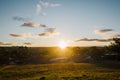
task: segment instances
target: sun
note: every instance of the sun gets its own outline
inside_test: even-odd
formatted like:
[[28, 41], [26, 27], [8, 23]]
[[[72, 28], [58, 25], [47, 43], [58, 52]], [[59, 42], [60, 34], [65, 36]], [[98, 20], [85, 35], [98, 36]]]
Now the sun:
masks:
[[67, 43], [64, 41], [60, 41], [58, 45], [61, 49], [63, 49], [67, 47]]

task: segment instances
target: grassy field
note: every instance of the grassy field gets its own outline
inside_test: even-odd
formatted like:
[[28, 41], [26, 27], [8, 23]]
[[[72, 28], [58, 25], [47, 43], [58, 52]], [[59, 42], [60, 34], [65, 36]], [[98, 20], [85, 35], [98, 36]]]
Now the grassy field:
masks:
[[34, 64], [22, 65], [14, 65], [0, 66], [0, 80], [120, 80], [120, 69], [118, 69], [103, 67], [103, 66], [101, 67], [98, 65], [93, 64], [89, 63], [54, 63], [52, 64], [36, 64], [32, 65]]

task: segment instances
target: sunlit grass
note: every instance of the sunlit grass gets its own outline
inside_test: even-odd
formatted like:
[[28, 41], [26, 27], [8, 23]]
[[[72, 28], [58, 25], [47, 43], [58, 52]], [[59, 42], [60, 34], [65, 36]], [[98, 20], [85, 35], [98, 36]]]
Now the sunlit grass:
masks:
[[4, 66], [0, 68], [0, 80], [40, 80], [40, 78], [45, 77], [46, 79], [47, 80], [53, 80], [51, 79], [56, 78], [56, 80], [66, 80], [70, 79], [74, 80], [74, 78], [78, 78], [82, 80], [90, 80], [88, 79], [95, 80], [111, 80], [120, 79], [120, 70], [116, 69], [111, 69], [107, 68], [99, 67], [93, 64], [87, 63], [56, 63], [52, 64], [45, 64], [29, 65], [31, 64], [27, 65], [14, 65]]

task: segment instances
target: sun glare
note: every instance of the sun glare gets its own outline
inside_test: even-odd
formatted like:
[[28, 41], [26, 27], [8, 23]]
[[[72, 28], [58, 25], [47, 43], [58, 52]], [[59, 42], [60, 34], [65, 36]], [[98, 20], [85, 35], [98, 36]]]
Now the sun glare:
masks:
[[67, 47], [67, 43], [64, 41], [60, 41], [58, 46], [62, 49], [66, 48]]

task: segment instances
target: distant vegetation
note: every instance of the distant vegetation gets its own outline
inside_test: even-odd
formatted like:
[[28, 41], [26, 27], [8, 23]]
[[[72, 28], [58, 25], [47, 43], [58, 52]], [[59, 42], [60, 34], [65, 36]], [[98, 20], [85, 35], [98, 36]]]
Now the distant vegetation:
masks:
[[59, 57], [67, 57], [67, 60], [65, 61], [72, 61], [76, 62], [85, 61], [100, 61], [107, 60], [120, 61], [120, 38], [114, 38], [112, 43], [108, 46], [100, 47], [69, 47], [64, 50], [59, 49], [61, 48], [55, 47], [20, 47], [16, 46], [12, 47], [0, 47], [0, 65], [9, 64], [29, 64], [46, 63], [51, 63], [51, 59]]

